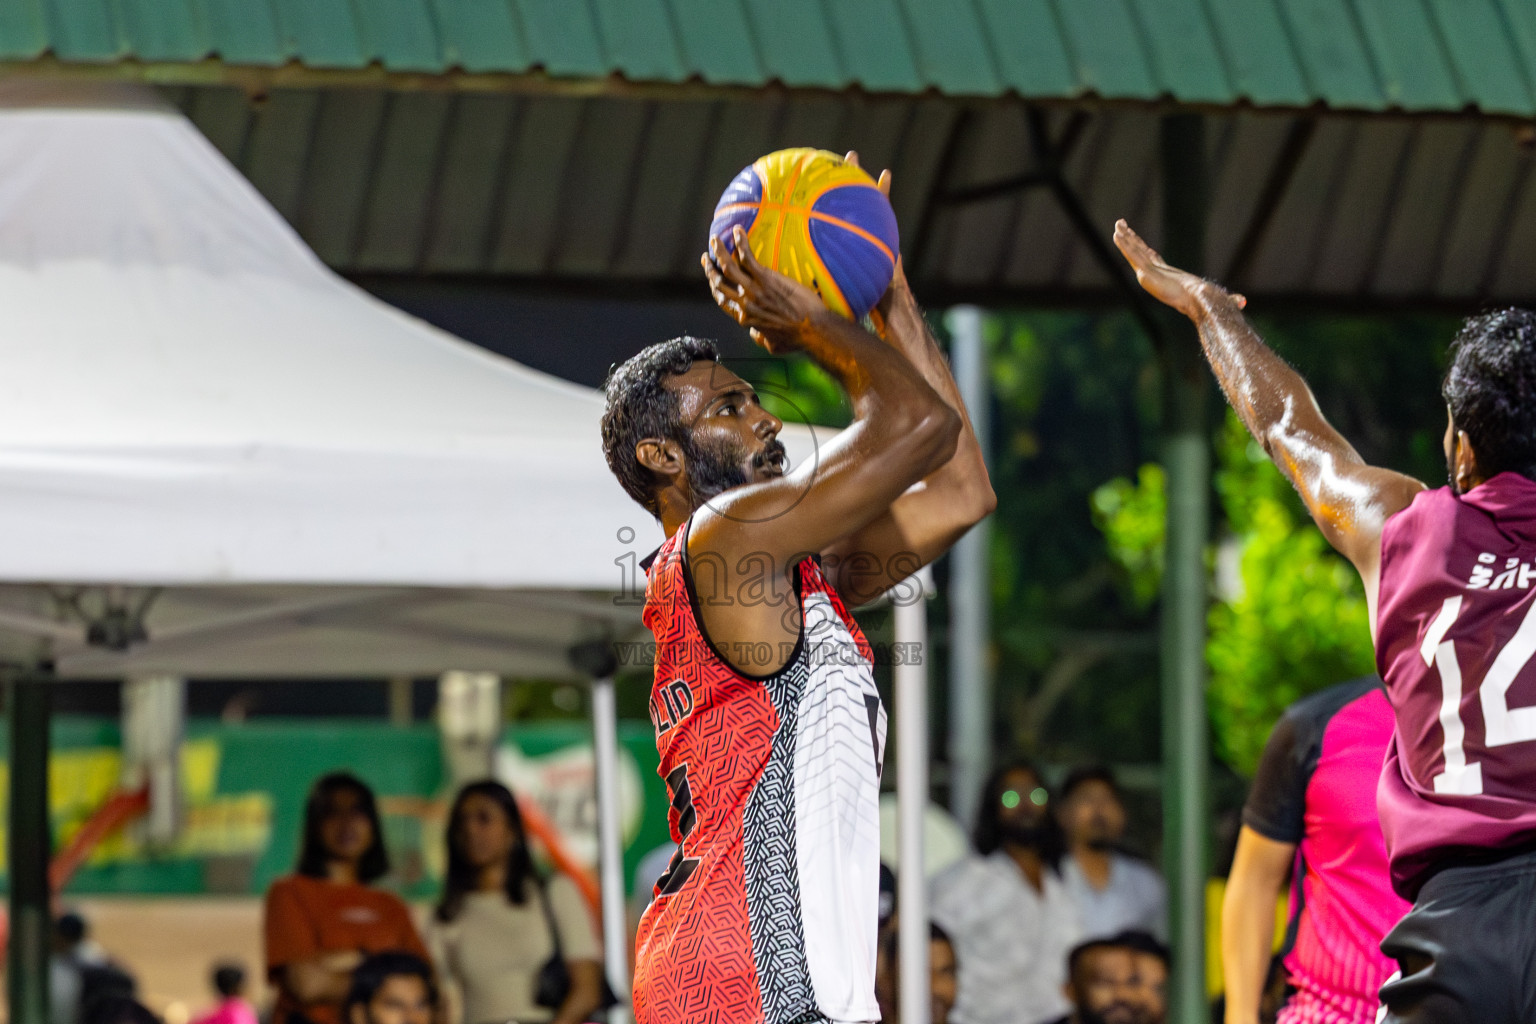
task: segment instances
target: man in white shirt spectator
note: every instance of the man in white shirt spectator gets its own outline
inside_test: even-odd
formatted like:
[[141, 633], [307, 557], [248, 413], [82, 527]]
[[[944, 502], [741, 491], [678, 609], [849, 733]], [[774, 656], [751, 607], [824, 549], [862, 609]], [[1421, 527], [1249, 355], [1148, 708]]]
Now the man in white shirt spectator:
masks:
[[1081, 932], [1072, 898], [1058, 874], [1061, 838], [1041, 775], [1031, 765], [1016, 763], [995, 771], [984, 790], [975, 837], [976, 854], [945, 869], [931, 882], [931, 917], [952, 937], [959, 966], [958, 994], [950, 1024], [1036, 1024], [1059, 1017], [1070, 1008], [1063, 993], [1068, 952], [1079, 942]]
[[1126, 931], [1141, 931], [1166, 940], [1166, 887], [1161, 877], [1146, 861], [1123, 854], [1117, 848], [1126, 830], [1126, 811], [1119, 786], [1108, 767], [1094, 766], [1076, 769], [1064, 780], [1058, 795], [1057, 814], [1066, 838], [1067, 854], [1062, 860], [1061, 875], [1077, 906], [1085, 940], [1107, 937]]

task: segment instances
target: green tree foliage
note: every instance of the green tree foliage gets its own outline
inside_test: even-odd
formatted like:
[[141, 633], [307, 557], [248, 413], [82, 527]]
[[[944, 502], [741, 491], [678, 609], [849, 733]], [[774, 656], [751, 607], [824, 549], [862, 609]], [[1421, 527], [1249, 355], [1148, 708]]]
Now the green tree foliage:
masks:
[[1297, 495], [1230, 412], [1218, 440], [1214, 481], [1225, 516], [1227, 534], [1219, 550], [1216, 596], [1209, 610], [1206, 655], [1210, 671], [1208, 703], [1220, 755], [1240, 773], [1253, 774], [1271, 728], [1285, 708], [1300, 696], [1344, 679], [1374, 671], [1365, 592], [1355, 569], [1330, 548], [1301, 505]]
[[[1229, 410], [1213, 440], [1219, 540], [1207, 557], [1213, 579], [1206, 654], [1209, 671], [1208, 705], [1218, 755], [1243, 774], [1252, 774], [1271, 728], [1285, 707], [1303, 695], [1374, 669], [1364, 590], [1354, 569], [1328, 546], [1293, 490]], [[1297, 363], [1312, 381], [1325, 411], [1370, 462], [1395, 466], [1431, 481], [1444, 473], [1438, 443], [1443, 414], [1438, 395], [1439, 366], [1455, 323], [1439, 318], [1332, 318], [1264, 324], [1270, 343]], [[1132, 477], [1116, 477], [1094, 491], [1090, 506], [1125, 597], [1137, 607], [1152, 608], [1160, 586], [1166, 509], [1164, 473], [1157, 463], [1147, 463]]]
[[[1213, 583], [1205, 654], [1210, 672], [1207, 700], [1219, 756], [1243, 774], [1252, 775], [1274, 720], [1296, 698], [1339, 680], [1371, 671], [1372, 657], [1364, 590], [1354, 569], [1328, 547], [1292, 489], [1229, 410], [1216, 437], [1213, 479], [1224, 521], [1223, 538], [1208, 554]], [[1092, 495], [1095, 518], [1121, 574], [1122, 586], [1139, 605], [1153, 602], [1162, 578], [1161, 552], [1166, 520], [1165, 478], [1160, 465], [1141, 466], [1136, 482], [1121, 477], [1105, 484]]]

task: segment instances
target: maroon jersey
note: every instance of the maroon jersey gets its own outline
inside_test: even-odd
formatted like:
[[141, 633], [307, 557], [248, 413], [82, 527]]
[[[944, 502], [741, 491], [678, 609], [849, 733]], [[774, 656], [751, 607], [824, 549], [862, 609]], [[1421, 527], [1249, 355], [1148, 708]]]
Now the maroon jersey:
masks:
[[1396, 727], [1383, 770], [1377, 801], [1396, 889], [1411, 900], [1433, 870], [1465, 856], [1529, 846], [1536, 838], [1536, 589], [1536, 482], [1505, 472], [1459, 496], [1445, 487], [1420, 493], [1409, 507], [1388, 519], [1383, 534], [1376, 645], [1377, 664], [1395, 711]]

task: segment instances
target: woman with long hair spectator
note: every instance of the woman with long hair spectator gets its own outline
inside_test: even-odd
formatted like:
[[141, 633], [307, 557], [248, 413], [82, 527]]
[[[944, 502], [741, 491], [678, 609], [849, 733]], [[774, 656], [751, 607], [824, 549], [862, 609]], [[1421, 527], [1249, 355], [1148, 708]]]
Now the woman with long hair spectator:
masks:
[[447, 827], [447, 866], [443, 894], [426, 935], [441, 976], [458, 1007], [461, 1024], [492, 1024], [496, 1022], [578, 1024], [599, 1008], [603, 997], [601, 951], [590, 915], [573, 881], [561, 875], [542, 880], [532, 861], [516, 799], [502, 783], [488, 780], [465, 785], [453, 803]]
[[424, 958], [427, 954], [403, 900], [372, 885], [390, 869], [376, 801], [370, 788], [351, 773], [335, 772], [316, 780], [306, 802], [302, 845], [295, 873], [273, 882], [264, 902], [267, 973], [278, 994], [271, 1024], [342, 1024], [342, 1007], [352, 984], [352, 972], [367, 954], [386, 951], [410, 952]]

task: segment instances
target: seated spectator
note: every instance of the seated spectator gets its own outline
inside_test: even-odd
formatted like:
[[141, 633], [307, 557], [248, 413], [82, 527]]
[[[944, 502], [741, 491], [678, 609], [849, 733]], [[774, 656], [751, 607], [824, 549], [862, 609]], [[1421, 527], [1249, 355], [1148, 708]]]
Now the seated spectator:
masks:
[[[442, 978], [455, 994], [463, 1024], [491, 1024], [497, 1022], [580, 1024], [601, 1006], [604, 996], [601, 944], [576, 884], [560, 874], [545, 882], [535, 869], [514, 795], [498, 781], [472, 782], [460, 792], [450, 812], [446, 836], [447, 862], [443, 894], [427, 934]], [[544, 968], [557, 953], [565, 969], [562, 989], [542, 985]]]
[[[952, 941], [940, 926], [929, 923], [930, 1002], [930, 1024], [947, 1024], [957, 995], [957, 962]], [[882, 1024], [899, 1024], [900, 1017], [899, 948], [899, 933], [896, 921], [892, 919], [887, 927], [883, 928], [877, 952], [876, 993]]]
[[161, 1019], [131, 996], [113, 993], [95, 998], [84, 1006], [79, 1024], [162, 1024]]
[[1040, 774], [1031, 766], [1017, 762], [993, 773], [984, 790], [975, 837], [977, 854], [948, 867], [931, 882], [931, 912], [935, 921], [952, 937], [959, 962], [958, 992], [953, 1017], [961, 1024], [1036, 1024], [1059, 1016], [1069, 1008], [1063, 993], [1068, 951], [1080, 941], [1080, 925], [1072, 899], [1058, 873], [1061, 839]]
[[1074, 770], [1063, 783], [1058, 798], [1058, 814], [1066, 839], [1067, 853], [1062, 862], [1062, 876], [1076, 904], [1086, 939], [1103, 938], [1128, 930], [1140, 930], [1161, 938], [1166, 936], [1166, 888], [1160, 875], [1146, 861], [1125, 855], [1116, 848], [1124, 837], [1127, 820], [1122, 794], [1114, 777], [1107, 767], [1095, 766]]
[[1074, 948], [1068, 958], [1068, 980], [1063, 990], [1072, 1007], [1071, 1012], [1052, 1024], [1149, 1024], [1138, 1005], [1136, 964], [1132, 950], [1114, 939], [1100, 938], [1087, 941]]
[[257, 1024], [258, 1018], [253, 1006], [245, 999], [246, 975], [245, 969], [238, 964], [225, 962], [215, 965], [212, 977], [212, 983], [219, 1000], [217, 1006], [209, 1013], [195, 1020], [193, 1024]]
[[412, 954], [399, 952], [386, 952], [371, 955], [360, 962], [351, 974], [351, 985], [343, 1004], [346, 1024], [432, 1024], [437, 1010], [437, 996], [431, 969], [423, 959]]
[[90, 939], [88, 924], [79, 913], [72, 911], [63, 914], [55, 921], [50, 962], [50, 1019], [55, 1024], [78, 1024], [89, 1007], [98, 1002], [109, 999], [133, 1001], [137, 994], [136, 980], [127, 969], [112, 959], [100, 946]]
[[60, 915], [54, 922], [50, 963], [50, 1013], [53, 1024], [77, 1024], [81, 1005], [82, 972], [86, 965], [105, 961], [105, 956], [86, 939], [87, 926], [82, 915], [71, 911]]
[[276, 881], [268, 891], [265, 906], [265, 938], [268, 975], [278, 992], [271, 1024], [343, 1024], [342, 1006], [352, 986], [352, 973], [369, 953], [403, 950], [424, 959], [427, 954], [406, 905], [399, 898], [370, 884], [387, 874], [388, 863], [374, 794], [361, 780], [348, 773], [332, 773], [316, 781], [306, 802], [302, 847], [295, 873]]
[[1169, 972], [1169, 952], [1166, 946], [1151, 934], [1139, 931], [1126, 931], [1112, 939], [1131, 951], [1134, 969], [1134, 988], [1132, 1001], [1141, 1012], [1142, 1024], [1164, 1024], [1167, 1018], [1167, 983]]

